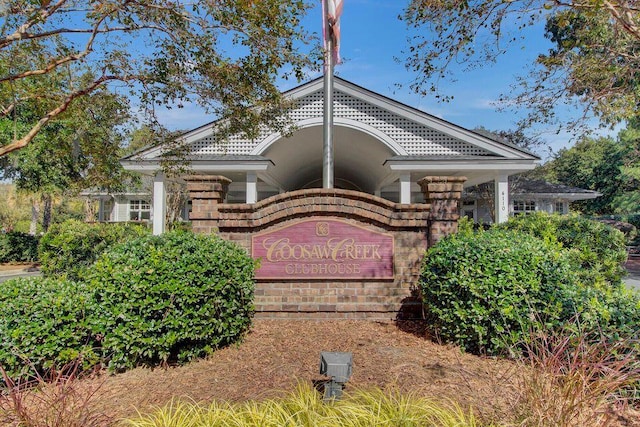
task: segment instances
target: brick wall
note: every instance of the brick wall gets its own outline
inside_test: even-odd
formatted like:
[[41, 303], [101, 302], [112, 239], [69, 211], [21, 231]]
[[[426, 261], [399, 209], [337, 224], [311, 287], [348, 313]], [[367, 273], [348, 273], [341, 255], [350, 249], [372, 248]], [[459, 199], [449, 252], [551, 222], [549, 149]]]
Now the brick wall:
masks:
[[[327, 318], [394, 319], [401, 313], [410, 315], [420, 312], [420, 304], [416, 303], [414, 291], [419, 275], [421, 259], [429, 244], [455, 229], [457, 222], [457, 207], [463, 181], [458, 178], [428, 177], [423, 184], [426, 204], [400, 204], [360, 192], [336, 189], [312, 189], [295, 191], [275, 196], [250, 205], [222, 203], [228, 180], [219, 176], [195, 176], [188, 179], [188, 187], [193, 205], [191, 216], [194, 231], [205, 233], [217, 232], [222, 238], [235, 242], [251, 253], [252, 235], [291, 224], [302, 219], [337, 219], [378, 232], [390, 234], [394, 236], [394, 278], [385, 280], [370, 279], [346, 280], [259, 280], [256, 289], [256, 309], [258, 317], [287, 317], [323, 319]], [[432, 203], [438, 205], [439, 213], [434, 216]]]

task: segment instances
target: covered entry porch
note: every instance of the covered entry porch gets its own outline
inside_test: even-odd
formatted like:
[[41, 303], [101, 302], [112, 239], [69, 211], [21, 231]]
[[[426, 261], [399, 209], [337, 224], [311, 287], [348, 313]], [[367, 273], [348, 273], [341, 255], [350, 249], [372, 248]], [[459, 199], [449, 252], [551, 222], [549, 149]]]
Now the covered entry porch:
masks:
[[[465, 187], [491, 181], [495, 181], [496, 222], [505, 221], [509, 215], [508, 176], [534, 168], [539, 158], [531, 153], [512, 145], [463, 128], [370, 91], [336, 77], [334, 89], [334, 182], [336, 188], [361, 192], [401, 204], [424, 203], [424, 196], [417, 181], [426, 176], [466, 176]], [[249, 141], [240, 134], [222, 142], [215, 139], [215, 122], [185, 133], [178, 142], [188, 149], [187, 166], [194, 175], [222, 175], [230, 180], [224, 202], [234, 204], [254, 204], [271, 196], [301, 189], [320, 188], [322, 184], [322, 80], [318, 79], [290, 91], [287, 95], [296, 103], [290, 114], [294, 132], [287, 135], [265, 129], [258, 138]], [[165, 178], [161, 170], [162, 158], [169, 150], [161, 146], [139, 152], [121, 161], [125, 168], [153, 175], [153, 231], [158, 234], [164, 232]]]
[[[505, 221], [509, 216], [508, 183], [509, 175], [533, 169], [539, 160], [537, 156], [516, 146], [461, 127], [336, 77], [334, 87], [334, 182], [336, 188], [357, 191], [381, 197], [392, 202], [404, 204], [424, 202], [418, 180], [426, 176], [466, 176], [465, 187], [495, 181], [496, 222]], [[322, 187], [323, 138], [322, 133], [323, 90], [322, 79], [317, 79], [287, 92], [294, 105], [289, 114], [293, 132], [286, 135], [266, 129], [255, 139], [248, 139], [240, 134], [223, 141], [215, 140], [216, 121], [186, 133], [177, 142], [189, 154], [183, 159], [192, 173], [198, 175], [222, 175], [231, 180], [224, 202], [252, 204], [271, 196], [301, 189]], [[171, 148], [157, 145], [121, 160], [125, 168], [153, 176], [153, 225], [156, 235], [164, 231], [166, 187], [161, 165]]]

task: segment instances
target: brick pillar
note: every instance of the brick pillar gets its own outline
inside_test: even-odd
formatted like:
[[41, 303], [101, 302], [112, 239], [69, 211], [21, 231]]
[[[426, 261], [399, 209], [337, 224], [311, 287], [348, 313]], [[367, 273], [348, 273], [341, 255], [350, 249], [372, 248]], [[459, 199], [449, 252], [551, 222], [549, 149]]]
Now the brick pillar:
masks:
[[434, 244], [446, 235], [456, 232], [459, 218], [459, 203], [463, 188], [463, 184], [467, 179], [466, 177], [450, 176], [427, 176], [418, 181], [424, 195], [426, 203], [431, 204], [430, 219], [429, 246]]
[[201, 233], [210, 234], [216, 232], [218, 228], [218, 212], [217, 205], [223, 202], [227, 193], [231, 180], [223, 176], [217, 175], [192, 175], [184, 179], [187, 181], [187, 188], [192, 204], [192, 209], [189, 216], [192, 223], [192, 230], [196, 233]]

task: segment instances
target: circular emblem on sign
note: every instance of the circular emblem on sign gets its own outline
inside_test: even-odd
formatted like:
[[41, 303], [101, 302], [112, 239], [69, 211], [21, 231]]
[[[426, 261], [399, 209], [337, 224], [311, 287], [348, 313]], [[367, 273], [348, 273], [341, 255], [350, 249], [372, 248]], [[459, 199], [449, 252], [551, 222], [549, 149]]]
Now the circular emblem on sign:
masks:
[[316, 225], [316, 235], [319, 236], [328, 236], [329, 234], [329, 224], [325, 222], [318, 222]]

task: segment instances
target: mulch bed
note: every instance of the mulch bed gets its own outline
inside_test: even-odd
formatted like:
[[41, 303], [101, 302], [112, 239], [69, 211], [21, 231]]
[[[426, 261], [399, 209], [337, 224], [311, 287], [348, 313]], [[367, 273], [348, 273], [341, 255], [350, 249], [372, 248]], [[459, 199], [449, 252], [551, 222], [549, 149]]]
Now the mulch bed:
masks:
[[185, 366], [150, 369], [139, 368], [119, 375], [103, 375], [86, 383], [91, 387], [99, 386], [97, 408], [114, 419], [134, 416], [137, 410], [145, 413], [176, 398], [207, 402], [214, 400], [240, 401], [273, 397], [294, 390], [298, 382], [311, 382], [324, 379], [319, 373], [320, 351], [347, 351], [353, 353], [353, 375], [346, 389], [381, 387], [409, 392], [443, 401], [454, 401], [466, 408], [471, 407], [489, 419], [501, 419], [514, 403], [517, 395], [514, 383], [516, 373], [515, 364], [507, 361], [464, 354], [456, 347], [439, 345], [428, 339], [417, 325], [409, 322], [398, 326], [393, 322], [349, 321], [256, 320], [244, 342], [218, 351], [205, 360], [196, 361]]

